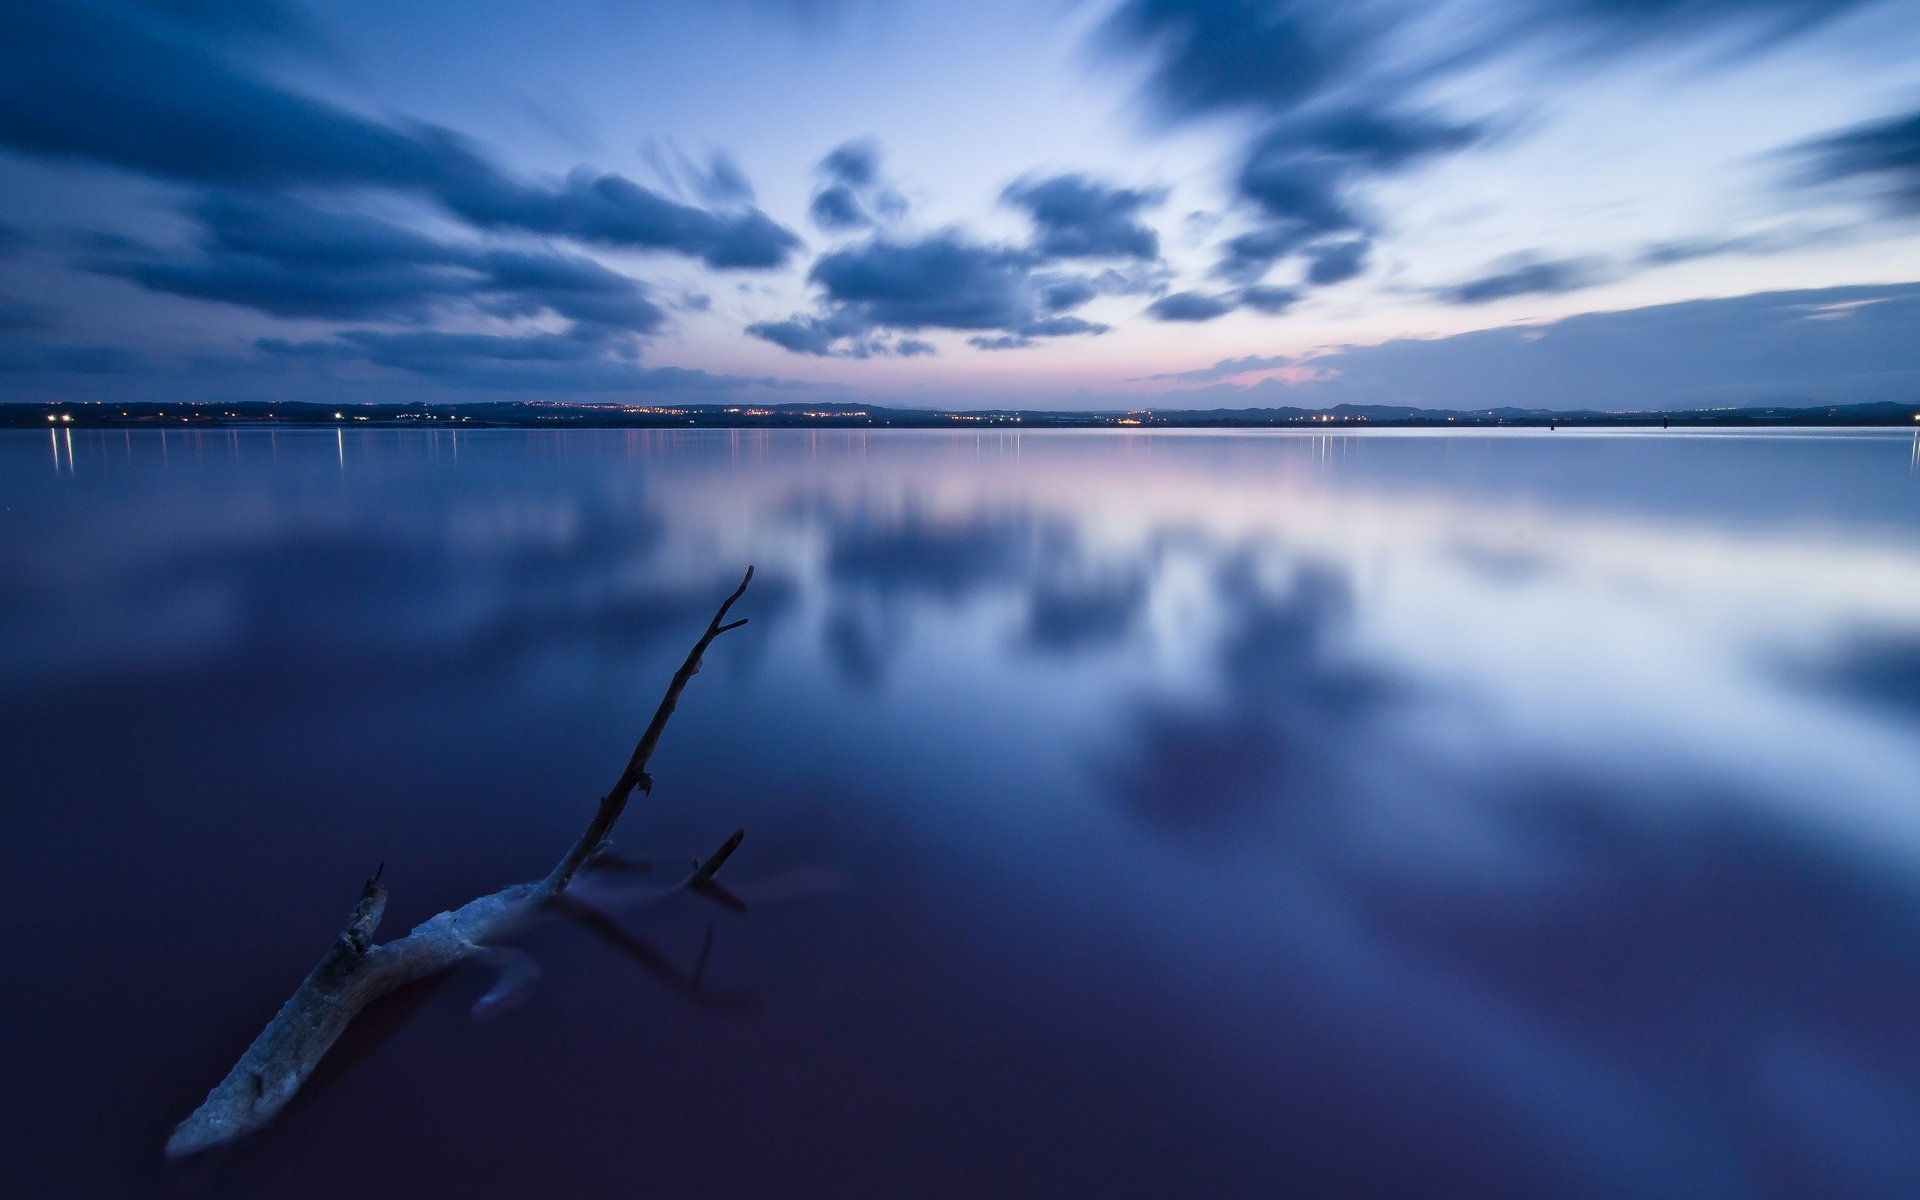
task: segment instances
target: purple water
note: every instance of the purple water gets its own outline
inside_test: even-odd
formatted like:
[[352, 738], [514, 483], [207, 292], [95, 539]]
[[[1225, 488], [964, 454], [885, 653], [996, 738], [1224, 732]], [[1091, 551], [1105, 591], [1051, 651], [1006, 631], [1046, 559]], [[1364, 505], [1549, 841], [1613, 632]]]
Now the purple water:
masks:
[[[1905, 1197], [1920, 1192], [1920, 444], [1906, 433], [1069, 434], [257, 431], [158, 433], [0, 434], [0, 869], [8, 922], [4, 1079], [9, 1192], [35, 1196], [858, 1196]], [[175, 1166], [159, 1150], [341, 929], [364, 876], [384, 861], [390, 937], [439, 910], [550, 868], [619, 770], [677, 660], [749, 561], [757, 580], [675, 718], [617, 844], [654, 869], [596, 881], [603, 922], [552, 921], [519, 943], [544, 972], [516, 1009], [481, 1023], [468, 1010], [494, 979], [477, 964], [369, 1009], [275, 1126], [233, 1149]], [[634, 902], [742, 826], [748, 838], [721, 876], [749, 905], [743, 916], [689, 895]]]

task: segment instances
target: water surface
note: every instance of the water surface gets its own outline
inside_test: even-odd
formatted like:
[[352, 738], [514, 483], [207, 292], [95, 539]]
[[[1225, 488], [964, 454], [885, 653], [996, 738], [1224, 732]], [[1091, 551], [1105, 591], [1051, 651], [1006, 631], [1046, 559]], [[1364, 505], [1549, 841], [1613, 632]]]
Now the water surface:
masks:
[[[0, 856], [11, 929], [4, 1006], [10, 1174], [29, 1195], [298, 1197], [344, 1195], [1905, 1197], [1920, 1193], [1920, 442], [1906, 432], [1048, 433], [65, 431], [0, 435], [0, 718], [7, 771]], [[371, 1010], [268, 1134], [182, 1168], [158, 1149], [339, 931], [365, 874], [385, 862], [389, 932], [552, 865], [618, 770], [678, 658], [747, 562], [759, 568], [744, 614], [694, 682], [617, 841], [654, 869], [598, 879], [599, 921], [543, 925], [520, 943], [544, 971], [518, 1007], [482, 1024], [468, 1014], [492, 979], [477, 965]], [[741, 825], [748, 839], [723, 876], [749, 905], [741, 916], [691, 897], [637, 901]]]

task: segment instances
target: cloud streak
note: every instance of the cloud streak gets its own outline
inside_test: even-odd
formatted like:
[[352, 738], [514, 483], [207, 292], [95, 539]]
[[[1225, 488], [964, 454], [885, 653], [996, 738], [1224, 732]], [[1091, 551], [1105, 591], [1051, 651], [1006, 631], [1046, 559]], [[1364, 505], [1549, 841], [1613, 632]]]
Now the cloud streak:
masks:
[[10, 8], [0, 35], [0, 144], [23, 154], [114, 167], [172, 181], [228, 190], [376, 188], [423, 196], [476, 227], [566, 237], [597, 244], [678, 253], [717, 269], [779, 267], [801, 246], [797, 237], [754, 208], [715, 212], [677, 203], [622, 176], [582, 168], [553, 182], [517, 178], [494, 164], [469, 140], [446, 128], [423, 123], [376, 121], [250, 75], [194, 40], [130, 20], [119, 7], [77, 3]]

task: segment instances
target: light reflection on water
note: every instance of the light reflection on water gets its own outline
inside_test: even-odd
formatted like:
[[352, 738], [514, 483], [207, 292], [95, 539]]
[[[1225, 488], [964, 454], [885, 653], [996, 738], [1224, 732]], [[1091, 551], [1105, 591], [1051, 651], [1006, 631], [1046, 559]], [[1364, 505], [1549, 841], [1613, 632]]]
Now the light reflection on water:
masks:
[[[29, 1030], [20, 1084], [94, 1120], [37, 1127], [28, 1179], [98, 1194], [331, 1195], [356, 1166], [443, 1191], [910, 1195], [1111, 1194], [1654, 1196], [1911, 1195], [1920, 1163], [1920, 442], [1904, 432], [1187, 434], [705, 432], [61, 431], [51, 467], [30, 434], [0, 437], [0, 699], [15, 782], [5, 814], [5, 876], [37, 914], [16, 953], [47, 964], [48, 990], [7, 996], [8, 1028]], [[324, 946], [371, 863], [390, 863], [394, 930], [475, 893], [545, 870], [619, 763], [679, 652], [745, 562], [759, 564], [747, 628], [713, 653], [657, 759], [660, 790], [621, 838], [637, 854], [701, 853], [737, 823], [750, 834], [733, 866], [749, 915], [673, 909], [625, 921], [667, 960], [690, 963], [714, 926], [710, 974], [752, 1009], [694, 1007], [576, 929], [532, 937], [548, 975], [523, 1009], [478, 1027], [464, 1013], [488, 981], [462, 975], [355, 1034], [278, 1128], [214, 1164], [163, 1171], [156, 1148]]]

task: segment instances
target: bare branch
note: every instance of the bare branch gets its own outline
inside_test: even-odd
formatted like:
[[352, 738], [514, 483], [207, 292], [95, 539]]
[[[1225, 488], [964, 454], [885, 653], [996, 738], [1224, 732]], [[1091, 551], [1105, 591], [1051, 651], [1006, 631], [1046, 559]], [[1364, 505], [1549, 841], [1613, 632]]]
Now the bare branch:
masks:
[[612, 789], [600, 800], [598, 809], [582, 835], [554, 870], [544, 885], [549, 895], [558, 894], [605, 843], [635, 787], [650, 792], [652, 780], [645, 770], [687, 683], [699, 670], [704, 653], [719, 635], [746, 622], [723, 624], [732, 606], [741, 598], [753, 578], [754, 570], [750, 565], [737, 588], [725, 599], [680, 668], [675, 673], [653, 717]]
[[[652, 786], [645, 769], [685, 686], [699, 668], [702, 656], [718, 636], [746, 622], [725, 622], [728, 612], [744, 593], [754, 574], [750, 566], [738, 587], [725, 599], [677, 673], [614, 787], [601, 801], [587, 828], [559, 865], [540, 882], [513, 885], [428, 919], [401, 938], [377, 946], [371, 941], [384, 911], [388, 892], [378, 883], [385, 864], [367, 881], [346, 927], [311, 972], [196, 1111], [177, 1127], [165, 1147], [169, 1158], [182, 1158], [235, 1140], [263, 1127], [290, 1101], [356, 1014], [367, 1004], [404, 985], [437, 974], [473, 957], [503, 958], [494, 944], [556, 907], [575, 874], [601, 849], [633, 790]], [[712, 856], [697, 865], [683, 888], [710, 895], [721, 891], [711, 878], [738, 846], [744, 834], [737, 830]], [[500, 1008], [526, 976], [523, 967], [481, 1001], [481, 1010]], [[698, 994], [669, 970], [665, 974], [684, 990]], [[628, 939], [621, 947], [636, 957], [638, 943]]]

